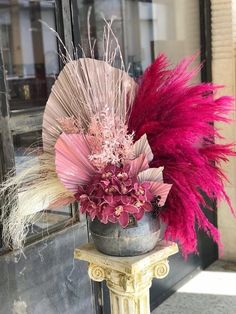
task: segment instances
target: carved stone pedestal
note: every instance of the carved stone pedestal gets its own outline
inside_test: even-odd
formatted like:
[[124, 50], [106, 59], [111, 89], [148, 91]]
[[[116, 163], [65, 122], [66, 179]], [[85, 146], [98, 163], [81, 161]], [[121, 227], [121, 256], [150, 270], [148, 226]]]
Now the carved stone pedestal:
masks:
[[110, 292], [111, 310], [111, 314], [146, 314], [150, 313], [149, 294], [149, 290], [153, 278], [161, 279], [167, 276], [169, 271], [168, 257], [178, 252], [178, 248], [176, 244], [169, 242], [160, 242], [158, 246], [152, 251], [143, 255], [131, 257], [116, 257], [103, 254], [96, 250], [93, 244], [89, 243], [75, 250], [75, 258], [89, 262], [88, 273], [90, 278], [95, 281], [104, 281], [105, 279]]

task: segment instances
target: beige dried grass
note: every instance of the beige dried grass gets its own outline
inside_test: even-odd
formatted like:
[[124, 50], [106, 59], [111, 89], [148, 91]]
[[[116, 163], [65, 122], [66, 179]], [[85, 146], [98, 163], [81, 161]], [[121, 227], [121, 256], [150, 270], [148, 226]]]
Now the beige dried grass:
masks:
[[61, 203], [66, 204], [66, 200], [70, 200], [70, 203], [73, 198], [73, 194], [64, 188], [62, 184], [58, 179], [55, 171], [54, 156], [50, 154], [44, 153], [42, 155], [29, 161], [25, 161], [23, 165], [24, 169], [19, 174], [15, 175], [13, 171], [9, 173], [8, 178], [3, 184], [1, 188], [1, 198], [3, 198], [5, 203], [3, 209], [1, 217], [3, 224], [3, 238], [6, 244], [11, 246], [14, 248], [21, 248], [21, 247], [28, 232], [27, 226], [36, 222], [41, 215], [40, 211], [54, 207], [54, 203], [60, 199]]

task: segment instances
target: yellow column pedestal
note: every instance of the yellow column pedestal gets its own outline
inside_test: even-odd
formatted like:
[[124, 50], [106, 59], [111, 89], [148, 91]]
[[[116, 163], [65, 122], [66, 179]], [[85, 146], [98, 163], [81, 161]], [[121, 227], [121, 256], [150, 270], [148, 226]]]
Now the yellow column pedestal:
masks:
[[130, 257], [119, 257], [109, 256], [97, 251], [92, 243], [86, 244], [75, 250], [74, 254], [75, 258], [89, 262], [88, 272], [89, 276], [92, 280], [100, 282], [105, 279], [110, 292], [111, 310], [111, 314], [149, 314], [150, 310], [149, 289], [152, 283], [153, 278], [161, 279], [167, 276], [169, 271], [168, 257], [178, 252], [178, 246], [174, 243], [161, 241], [155, 249], [147, 254]]

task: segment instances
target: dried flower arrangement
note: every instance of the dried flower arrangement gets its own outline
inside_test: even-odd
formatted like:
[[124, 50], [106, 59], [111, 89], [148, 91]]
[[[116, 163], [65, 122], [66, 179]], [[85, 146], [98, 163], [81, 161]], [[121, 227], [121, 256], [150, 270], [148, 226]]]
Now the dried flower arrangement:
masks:
[[[91, 119], [87, 134], [79, 130], [74, 133], [62, 133], [59, 137], [55, 145], [55, 160], [56, 170], [58, 177], [66, 188], [73, 193], [75, 198], [80, 204], [81, 213], [87, 213], [92, 220], [96, 217], [105, 224], [109, 221], [113, 223], [119, 222], [124, 228], [128, 225], [130, 213], [138, 220], [141, 219], [145, 211], [152, 211], [152, 206], [151, 201], [156, 202], [157, 206], [163, 206], [172, 185], [163, 183], [162, 172], [163, 168], [149, 168], [149, 162], [154, 158], [147, 140], [146, 135], [143, 135], [140, 140], [134, 143], [132, 134], [128, 134], [127, 126], [121, 121], [117, 121], [116, 116], [104, 115]], [[61, 125], [65, 125], [63, 121]]]
[[[202, 193], [211, 198], [225, 199], [233, 211], [230, 201], [224, 190], [223, 181], [225, 177], [219, 165], [220, 160], [227, 161], [229, 155], [235, 155], [232, 145], [215, 144], [214, 139], [221, 136], [211, 122], [218, 121], [229, 123], [228, 115], [232, 108], [233, 98], [226, 96], [215, 99], [215, 93], [219, 87], [212, 84], [202, 84], [192, 85], [190, 81], [200, 68], [189, 69], [194, 58], [186, 58], [171, 70], [165, 55], [160, 55], [144, 74], [139, 85], [134, 81], [124, 69], [120, 48], [111, 29], [111, 24], [107, 23], [104, 34], [104, 57], [102, 61], [93, 58], [93, 46], [89, 40], [91, 51], [91, 58], [71, 59], [68, 53], [64, 56], [66, 64], [54, 84], [45, 109], [43, 124], [43, 152], [39, 157], [39, 163], [29, 162], [24, 165], [25, 170], [21, 173], [10, 177], [1, 188], [1, 193], [10, 192], [5, 208], [11, 208], [10, 214], [3, 210], [2, 220], [5, 240], [20, 248], [27, 233], [27, 226], [36, 220], [41, 211], [72, 203], [78, 200], [81, 212], [89, 215], [92, 219], [97, 218], [103, 223], [111, 222], [126, 227], [129, 220], [129, 215], [133, 215], [137, 220], [141, 219], [145, 211], [153, 211], [152, 202], [163, 208], [160, 216], [167, 225], [165, 237], [179, 241], [184, 255], [197, 251], [197, 243], [195, 223], [213, 237], [216, 242], [220, 242], [218, 230], [209, 222], [203, 213], [201, 206], [209, 207]], [[117, 61], [119, 55], [120, 69], [113, 67]]]

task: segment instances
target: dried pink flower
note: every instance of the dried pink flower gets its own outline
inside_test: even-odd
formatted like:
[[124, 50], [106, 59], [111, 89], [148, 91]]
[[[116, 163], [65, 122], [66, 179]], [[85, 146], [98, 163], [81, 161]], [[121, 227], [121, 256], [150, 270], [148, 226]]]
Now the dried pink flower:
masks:
[[69, 117], [63, 117], [56, 120], [59, 122], [64, 133], [71, 134], [80, 133], [82, 131], [81, 122], [78, 118], [76, 118], [73, 116]]
[[112, 116], [108, 114], [104, 114], [99, 117], [93, 117], [90, 124], [88, 131], [88, 139], [91, 149], [92, 153], [89, 157], [93, 164], [95, 166], [100, 169], [106, 165], [110, 163], [111, 164], [118, 165], [122, 163], [126, 160], [133, 158], [133, 135], [128, 133], [127, 126], [121, 119]]

